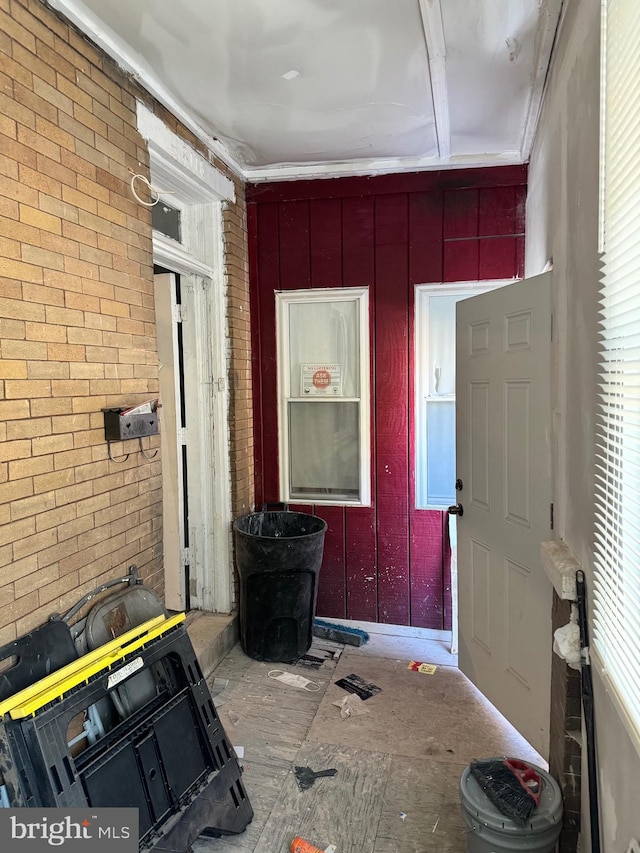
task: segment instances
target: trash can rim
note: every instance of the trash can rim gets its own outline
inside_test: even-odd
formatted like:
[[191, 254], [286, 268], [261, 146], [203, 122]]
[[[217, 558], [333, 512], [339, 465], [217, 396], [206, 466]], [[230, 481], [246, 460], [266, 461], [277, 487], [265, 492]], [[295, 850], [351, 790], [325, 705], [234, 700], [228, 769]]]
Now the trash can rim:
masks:
[[[265, 510], [248, 513], [235, 519], [233, 523], [233, 528], [243, 536], [258, 539], [294, 540], [317, 535], [327, 531], [328, 525], [326, 521], [317, 515], [310, 513], [304, 513], [287, 510], [279, 511]], [[272, 535], [259, 534], [244, 530], [239, 527], [240, 522], [244, 521], [253, 517], [268, 514], [282, 516], [286, 515], [291, 516], [297, 515], [312, 519], [317, 522], [321, 522], [318, 530], [291, 535], [282, 535], [278, 536]]]

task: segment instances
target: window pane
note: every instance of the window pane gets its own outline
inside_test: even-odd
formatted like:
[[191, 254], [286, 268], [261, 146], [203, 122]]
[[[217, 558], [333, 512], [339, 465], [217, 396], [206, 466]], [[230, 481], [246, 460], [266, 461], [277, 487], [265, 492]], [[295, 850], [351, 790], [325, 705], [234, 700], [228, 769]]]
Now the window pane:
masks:
[[152, 213], [152, 228], [176, 241], [181, 243], [181, 212], [161, 201], [151, 207]]
[[327, 396], [334, 394], [335, 383], [339, 382], [338, 395], [344, 397], [359, 397], [359, 354], [360, 344], [358, 332], [358, 302], [351, 301], [292, 303], [289, 310], [290, 381], [290, 397], [304, 396], [302, 377], [302, 365], [315, 365], [319, 367], [335, 366], [339, 369], [332, 372], [333, 388], [327, 387]]
[[441, 507], [446, 508], [455, 502], [455, 401], [432, 402], [427, 401], [427, 488], [426, 503], [431, 507]]
[[329, 497], [359, 501], [359, 404], [355, 402], [321, 401], [313, 402], [289, 402], [290, 465], [290, 498], [311, 499], [325, 499]]
[[455, 354], [456, 338], [455, 334], [456, 302], [469, 296], [468, 292], [441, 296], [430, 296], [429, 301], [429, 374], [428, 393], [433, 396], [440, 395], [455, 394]]

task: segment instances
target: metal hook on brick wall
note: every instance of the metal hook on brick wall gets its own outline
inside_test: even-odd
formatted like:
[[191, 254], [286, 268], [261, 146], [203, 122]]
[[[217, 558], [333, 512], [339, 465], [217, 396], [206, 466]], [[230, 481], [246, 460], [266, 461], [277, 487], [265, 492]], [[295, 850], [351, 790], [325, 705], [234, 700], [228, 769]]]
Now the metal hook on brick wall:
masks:
[[111, 446], [112, 442], [107, 442], [109, 459], [117, 463], [122, 463], [126, 462], [130, 455], [128, 452], [123, 457], [117, 458], [113, 456], [111, 450]]
[[158, 453], [158, 448], [152, 453], [148, 453], [143, 449], [142, 442], [142, 437], [140, 436], [138, 437], [139, 443], [139, 449], [143, 456], [147, 459], [153, 459]]

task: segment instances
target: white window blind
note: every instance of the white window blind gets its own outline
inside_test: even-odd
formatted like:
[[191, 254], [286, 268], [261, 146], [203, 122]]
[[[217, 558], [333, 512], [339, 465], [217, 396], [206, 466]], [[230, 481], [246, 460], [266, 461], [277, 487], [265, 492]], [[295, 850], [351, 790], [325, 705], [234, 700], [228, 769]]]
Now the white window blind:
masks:
[[640, 738], [640, 49], [640, 3], [636, 0], [608, 0], [603, 4], [602, 153], [601, 246], [604, 254], [601, 292], [602, 334], [596, 480], [596, 547], [594, 573], [594, 647], [636, 737]]

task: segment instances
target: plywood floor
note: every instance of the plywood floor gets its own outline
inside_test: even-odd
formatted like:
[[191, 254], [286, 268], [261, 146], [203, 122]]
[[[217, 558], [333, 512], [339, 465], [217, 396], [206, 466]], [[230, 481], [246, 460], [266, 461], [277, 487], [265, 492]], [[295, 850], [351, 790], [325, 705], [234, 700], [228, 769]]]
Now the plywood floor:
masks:
[[[458, 787], [460, 776], [472, 758], [509, 754], [541, 764], [540, 756], [497, 713], [455, 667], [456, 662], [442, 642], [409, 635], [376, 633], [363, 648], [336, 646], [340, 659], [326, 661], [320, 669], [252, 661], [237, 645], [209, 678], [219, 716], [234, 747], [243, 747], [244, 782], [255, 813], [254, 820], [242, 835], [217, 839], [199, 838], [193, 845], [195, 853], [285, 853], [296, 834], [306, 838], [323, 850], [332, 843], [342, 853], [466, 853], [466, 829], [460, 813]], [[335, 702], [348, 694], [334, 683], [353, 672], [382, 689], [362, 704], [366, 713], [343, 719]], [[294, 774], [294, 766], [310, 767], [313, 771], [336, 768], [336, 776], [317, 779], [308, 790], [301, 791]], [[320, 688], [311, 692], [275, 679], [273, 671], [293, 673], [314, 682]], [[438, 665], [433, 676], [407, 670], [410, 659]]]

